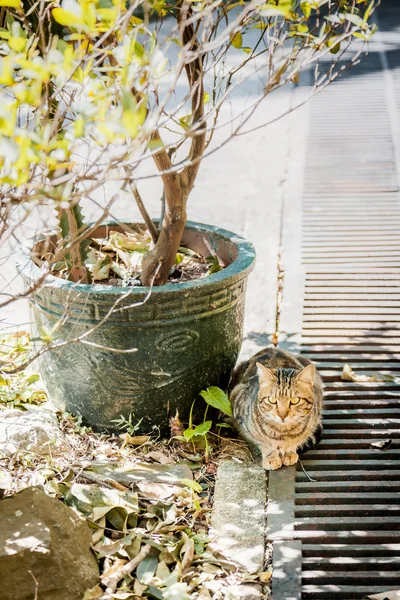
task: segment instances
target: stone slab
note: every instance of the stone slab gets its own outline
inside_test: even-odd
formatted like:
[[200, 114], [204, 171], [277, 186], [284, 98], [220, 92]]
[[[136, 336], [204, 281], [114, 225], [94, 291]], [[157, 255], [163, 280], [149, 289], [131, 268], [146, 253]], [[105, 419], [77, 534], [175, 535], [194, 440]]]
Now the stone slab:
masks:
[[273, 547], [273, 563], [272, 586], [272, 596], [273, 600], [299, 600], [301, 597], [301, 555], [301, 541], [284, 541], [274, 542]]
[[265, 554], [265, 514], [266, 492], [266, 473], [262, 467], [253, 463], [240, 463], [226, 459], [221, 461], [217, 474], [213, 511], [211, 521], [210, 538], [211, 542], [209, 548], [213, 553], [217, 554], [234, 563], [244, 572], [255, 573], [263, 570]]

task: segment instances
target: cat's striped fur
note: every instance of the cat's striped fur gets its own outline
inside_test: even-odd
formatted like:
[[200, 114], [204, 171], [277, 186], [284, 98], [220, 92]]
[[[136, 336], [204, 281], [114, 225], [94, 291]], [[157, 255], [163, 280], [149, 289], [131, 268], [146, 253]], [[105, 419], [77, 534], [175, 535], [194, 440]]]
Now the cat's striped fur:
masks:
[[283, 465], [295, 464], [298, 459], [298, 449], [311, 442], [316, 442], [314, 437], [321, 428], [323, 386], [321, 378], [314, 366], [308, 359], [274, 348], [266, 348], [255, 355], [248, 361], [239, 365], [233, 374], [230, 386], [230, 398], [233, 409], [233, 415], [240, 431], [245, 439], [258, 447], [262, 454], [264, 468], [268, 470], [278, 469]]

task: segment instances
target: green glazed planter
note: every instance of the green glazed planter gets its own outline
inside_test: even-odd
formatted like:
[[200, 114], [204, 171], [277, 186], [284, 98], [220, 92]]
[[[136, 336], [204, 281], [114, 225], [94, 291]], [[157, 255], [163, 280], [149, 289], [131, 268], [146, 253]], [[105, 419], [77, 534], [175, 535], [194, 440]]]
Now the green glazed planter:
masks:
[[[133, 422], [142, 420], [140, 431], [147, 432], [155, 425], [165, 432], [168, 426], [168, 417], [178, 411], [182, 420], [187, 421], [191, 405], [201, 390], [211, 385], [226, 386], [238, 355], [242, 340], [247, 277], [254, 267], [255, 253], [253, 246], [231, 232], [202, 224], [188, 223], [183, 239], [186, 245], [204, 256], [216, 253], [227, 266], [222, 271], [201, 279], [155, 287], [148, 296], [148, 288], [123, 288], [111, 286], [78, 284], [51, 276], [47, 278], [44, 286], [30, 298], [37, 331], [41, 327], [51, 330], [62, 318], [64, 322], [57, 334], [57, 341], [76, 338], [100, 323], [117, 301], [116, 310], [85, 339], [94, 344], [114, 349], [138, 348], [136, 353], [120, 353], [75, 342], [58, 350], [48, 351], [41, 357], [39, 367], [52, 400], [60, 409], [83, 417], [84, 422], [97, 430], [115, 431], [116, 427], [112, 421], [123, 415], [127, 419], [131, 413]], [[19, 269], [27, 287], [41, 272], [25, 254], [25, 259], [19, 261]], [[105, 225], [95, 233], [99, 238], [106, 234]], [[109, 224], [115, 230], [120, 229], [116, 224]]]

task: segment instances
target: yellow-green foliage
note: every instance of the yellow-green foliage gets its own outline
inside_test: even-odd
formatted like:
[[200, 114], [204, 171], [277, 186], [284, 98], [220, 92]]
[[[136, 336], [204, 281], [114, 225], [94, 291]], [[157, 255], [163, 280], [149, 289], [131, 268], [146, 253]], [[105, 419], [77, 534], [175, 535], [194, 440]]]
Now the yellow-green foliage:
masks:
[[[376, 0], [271, 0], [263, 1], [189, 0], [153, 0], [130, 3], [124, 0], [23, 0], [0, 0], [0, 175], [0, 199], [14, 204], [52, 202], [66, 226], [61, 228], [70, 268], [76, 268], [78, 280], [85, 252], [74, 257], [71, 242], [81, 244], [82, 228], [76, 206], [83, 194], [88, 196], [111, 180], [119, 183], [124, 194], [134, 170], [146, 151], [156, 154], [163, 150], [162, 133], [164, 127], [175, 136], [171, 150], [179, 148], [182, 154], [199, 132], [207, 130], [207, 139], [211, 139], [221, 105], [241, 81], [240, 69], [253, 59], [264, 60], [265, 85], [259, 99], [288, 82], [297, 82], [301, 69], [317, 61], [321, 54], [340, 55], [353, 37], [368, 41], [375, 29], [370, 23]], [[175, 99], [175, 86], [187, 72], [187, 96], [182, 102]], [[198, 164], [208, 143], [195, 147], [195, 154], [177, 158], [182, 166], [193, 159]], [[162, 21], [168, 13], [181, 19], [162, 29]], [[225, 58], [228, 51], [235, 55], [230, 73]], [[165, 155], [157, 166], [160, 171], [171, 163]], [[144, 21], [134, 15], [134, 8], [143, 8]], [[252, 30], [257, 30], [258, 43], [249, 41]], [[316, 81], [315, 89], [327, 83], [326, 77]], [[205, 89], [200, 100], [196, 97], [198, 89]]]
[[[64, 8], [53, 8], [52, 19], [61, 25], [62, 38], [57, 35], [46, 35], [45, 48], [39, 33], [32, 32], [9, 13], [4, 28], [0, 28], [0, 36], [2, 51], [0, 55], [0, 173], [0, 183], [20, 186], [30, 181], [36, 172], [44, 172], [50, 177], [55, 170], [69, 171], [74, 167], [73, 152], [80, 139], [92, 139], [100, 153], [109, 143], [122, 144], [138, 135], [146, 116], [146, 94], [136, 98], [131, 88], [140, 93], [148, 84], [153, 74], [151, 69], [146, 69], [153, 57], [155, 45], [152, 34], [144, 32], [140, 19], [133, 16], [125, 23], [124, 32], [116, 23], [127, 10], [125, 1], [94, 2], [67, 0], [63, 3]], [[58, 200], [68, 200], [69, 186], [52, 186]], [[114, 46], [103, 48], [100, 36], [106, 32], [115, 37]], [[17, 7], [13, 0], [2, 0], [9, 6]], [[143, 39], [143, 44], [137, 40], [139, 33]], [[53, 193], [49, 187], [45, 194]], [[15, 16], [23, 11], [18, 9]]]

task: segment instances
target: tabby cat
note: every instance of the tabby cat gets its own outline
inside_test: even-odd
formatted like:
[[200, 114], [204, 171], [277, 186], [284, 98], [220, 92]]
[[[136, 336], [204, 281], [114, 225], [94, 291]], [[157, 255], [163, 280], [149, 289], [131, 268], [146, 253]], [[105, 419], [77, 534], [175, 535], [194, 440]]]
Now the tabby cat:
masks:
[[262, 454], [263, 466], [267, 470], [275, 470], [284, 465], [294, 465], [298, 460], [297, 449], [315, 441], [315, 436], [321, 429], [321, 421], [323, 386], [321, 378], [314, 365], [306, 357], [297, 356], [285, 351], [273, 348], [266, 348], [255, 355], [248, 361], [239, 365], [233, 374], [230, 386], [230, 398], [233, 409], [233, 416], [243, 437], [252, 445], [256, 445]]

